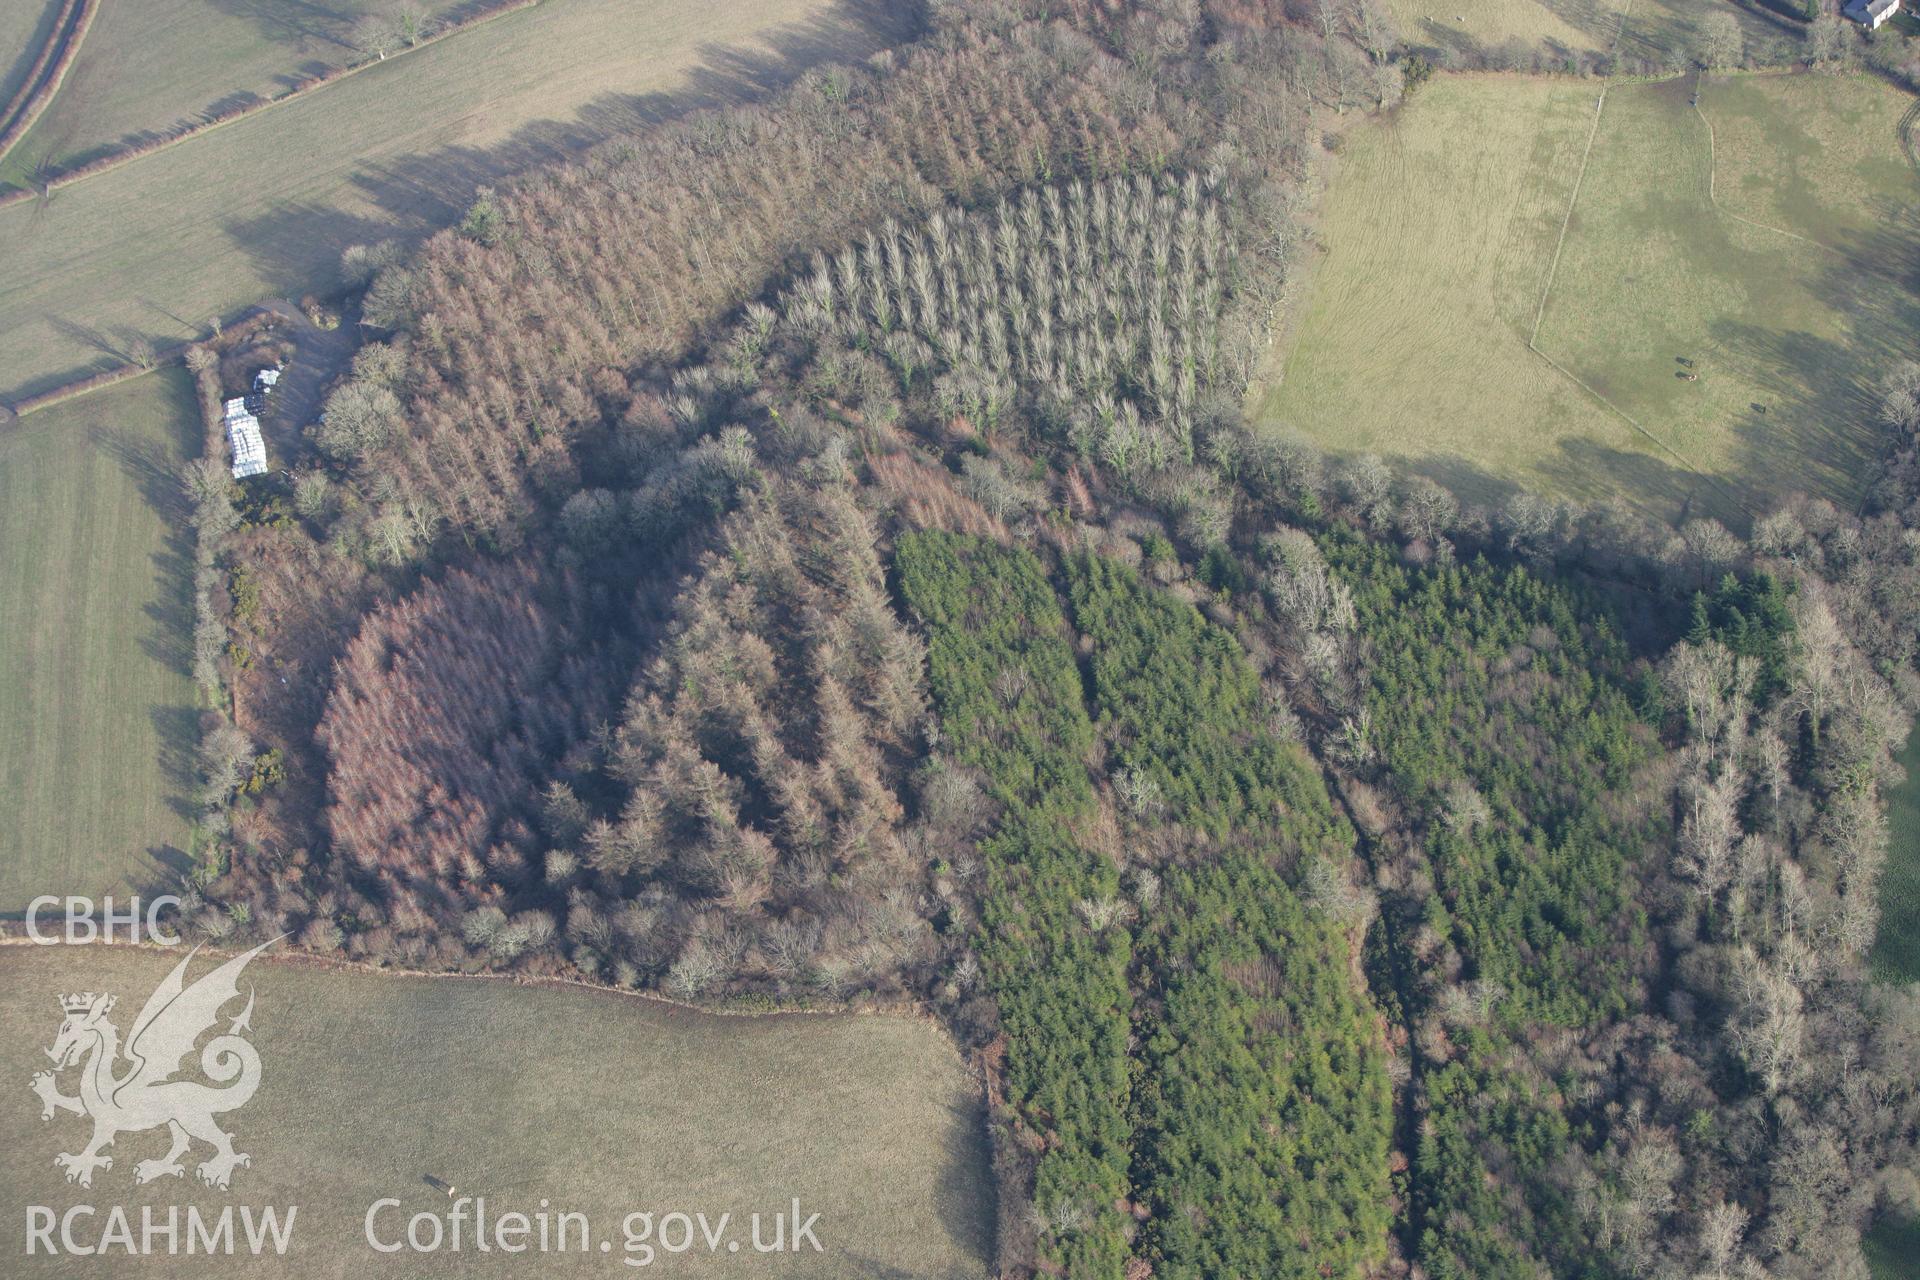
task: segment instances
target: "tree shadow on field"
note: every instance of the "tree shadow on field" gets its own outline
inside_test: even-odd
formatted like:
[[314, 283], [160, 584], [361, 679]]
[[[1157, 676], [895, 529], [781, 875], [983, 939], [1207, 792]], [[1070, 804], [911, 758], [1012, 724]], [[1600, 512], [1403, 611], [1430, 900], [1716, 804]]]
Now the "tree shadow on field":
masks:
[[194, 860], [187, 851], [171, 844], [163, 843], [151, 846], [144, 851], [145, 865], [128, 873], [128, 880], [133, 883], [141, 897], [149, 899], [157, 894], [176, 890], [189, 877], [195, 866]]
[[1843, 339], [1730, 321], [1714, 326], [1714, 340], [1734, 355], [1771, 400], [1767, 412], [1735, 427], [1742, 448], [1741, 471], [1749, 475], [1788, 478], [1801, 487], [1817, 477], [1828, 498], [1849, 505], [1866, 487], [1887, 440], [1878, 420], [1881, 380], [1899, 363], [1920, 357], [1920, 345], [1912, 336], [1920, 330], [1920, 211], [1909, 207], [1875, 209], [1875, 228], [1846, 245], [1846, 258], [1824, 253], [1806, 288], [1824, 307], [1848, 320]]
[[[121, 325], [108, 328], [80, 323], [62, 316], [46, 315], [45, 320], [49, 328], [80, 347], [91, 349], [93, 357], [77, 364], [26, 380], [7, 391], [7, 398], [16, 400], [69, 385], [97, 374], [128, 367], [140, 362], [143, 347], [149, 355], [165, 350], [182, 336], [180, 331], [152, 331], [129, 325]], [[148, 299], [139, 299], [154, 311], [190, 331], [194, 327]]]
[[1405, 472], [1432, 480], [1451, 493], [1463, 503], [1483, 507], [1490, 511], [1496, 510], [1523, 491], [1521, 486], [1508, 479], [1496, 476], [1461, 458], [1443, 455], [1428, 455], [1397, 460], [1396, 466]]
[[[278, 44], [289, 44], [301, 52], [330, 52], [337, 56], [353, 52], [353, 26], [363, 17], [391, 17], [410, 6], [403, 0], [207, 0], [214, 8], [231, 16], [251, 20], [263, 38]], [[479, 11], [495, 7], [500, 0], [461, 0], [457, 3], [446, 3], [442, 0], [426, 0], [415, 8], [428, 11], [429, 26], [435, 30], [464, 23]]]
[[1735, 0], [1736, 6], [1747, 14], [1798, 38], [1804, 32], [1806, 25], [1804, 4], [1796, 0]]
[[1542, 6], [1551, 12], [1563, 22], [1591, 37], [1602, 50], [1611, 44], [1620, 27], [1621, 0], [1539, 0]]
[[[1846, 255], [1851, 271], [1870, 279], [1881, 280], [1908, 295], [1920, 293], [1920, 202], [1902, 202], [1880, 195], [1867, 205], [1871, 226], [1866, 230], [1848, 237], [1846, 243], [1832, 246]], [[1822, 286], [1831, 290], [1840, 288], [1848, 279], [1830, 268], [1818, 277]]]
[[325, 46], [337, 54], [346, 52], [353, 23], [364, 13], [380, 12], [381, 5], [331, 0], [327, 3], [316, 3], [311, 0], [207, 0], [212, 7], [227, 15], [251, 20], [263, 38], [275, 43], [290, 45], [303, 54]]
[[188, 522], [188, 504], [171, 455], [160, 443], [97, 423], [86, 430], [86, 445], [112, 460], [135, 485], [144, 501], [166, 524], [167, 533], [152, 558], [155, 591], [143, 609], [151, 625], [140, 641], [143, 653], [175, 674], [191, 675], [193, 543]]
[[60, 9], [59, 0], [8, 0], [9, 4], [19, 7], [37, 6], [41, 11], [31, 35], [19, 49], [0, 52], [0, 102], [7, 101], [22, 84], [44, 45], [51, 38]]
[[1801, 489], [1848, 506], [1853, 505], [1878, 454], [1878, 441], [1872, 427], [1877, 411], [1874, 370], [1884, 367], [1851, 346], [1799, 330], [1779, 331], [1733, 321], [1719, 321], [1710, 330], [1717, 345], [1737, 358], [1744, 372], [1763, 392], [1766, 413], [1752, 413], [1731, 427], [1740, 448], [1739, 471], [1772, 497], [1788, 489]]
[[891, 5], [883, 0], [844, 0], [814, 17], [760, 34], [756, 46], [702, 46], [700, 60], [675, 91], [634, 94], [604, 93], [574, 112], [572, 118], [531, 122], [499, 144], [485, 147], [457, 146], [364, 164], [352, 179], [361, 196], [387, 214], [386, 218], [365, 217], [319, 204], [230, 219], [223, 227], [277, 291], [292, 296], [312, 290], [332, 292], [341, 287], [335, 264], [347, 246], [388, 238], [414, 241], [456, 221], [470, 204], [477, 186], [494, 184], [556, 161], [576, 158], [594, 146], [704, 110], [758, 101], [820, 65], [855, 63], [912, 37], [924, 27], [920, 4]]
[[[161, 517], [168, 533], [151, 557], [155, 587], [143, 610], [147, 622], [139, 641], [143, 654], [167, 669], [190, 679], [192, 673], [194, 548], [189, 523], [188, 503], [174, 464], [174, 455], [159, 443], [98, 423], [86, 429], [86, 445], [112, 460], [134, 484], [146, 505]], [[199, 711], [191, 704], [155, 704], [147, 710], [159, 744], [157, 764], [166, 787], [168, 807], [183, 820], [191, 821], [196, 813], [189, 797], [196, 784]], [[184, 854], [168, 844], [146, 851], [168, 873]]]
[[319, 59], [309, 59], [288, 71], [274, 77], [274, 82], [284, 90], [296, 89], [325, 74], [333, 69], [333, 64]]
[[1652, 452], [1621, 449], [1579, 437], [1563, 442], [1557, 456], [1542, 463], [1540, 469], [1557, 487], [1588, 492], [1598, 484], [1619, 494], [1648, 518], [1674, 526], [1696, 516], [1710, 516], [1735, 529], [1744, 529], [1753, 517], [1724, 485]]
[[1397, 470], [1431, 479], [1466, 504], [1493, 515], [1518, 495], [1530, 492], [1549, 497], [1572, 494], [1587, 495], [1569, 500], [1582, 503], [1612, 502], [1656, 523], [1675, 524], [1693, 516], [1710, 515], [1735, 528], [1744, 528], [1750, 517], [1714, 481], [1648, 452], [1620, 449], [1580, 437], [1561, 441], [1558, 454], [1535, 464], [1543, 483], [1525, 484], [1488, 471], [1464, 459], [1448, 456], [1421, 456], [1393, 460]]
[[1426, 57], [1442, 68], [1471, 68], [1489, 70], [1524, 70], [1542, 65], [1559, 65], [1577, 59], [1581, 51], [1557, 39], [1543, 38], [1533, 44], [1518, 35], [1496, 43], [1491, 43], [1468, 31], [1431, 17], [1420, 19], [1416, 29], [1405, 33], [1403, 37], [1409, 49]]
[[79, 345], [90, 348], [106, 359], [112, 365], [133, 363], [131, 339], [137, 335], [87, 325], [58, 316], [51, 316], [48, 321], [54, 330]]
[[996, 1199], [992, 1177], [987, 1105], [983, 1097], [971, 1096], [947, 1108], [947, 1121], [942, 1147], [941, 1172], [936, 1185], [937, 1213], [947, 1235], [984, 1264], [992, 1263], [996, 1242]]
[[[947, 1122], [941, 1142], [941, 1171], [935, 1187], [936, 1211], [944, 1231], [977, 1266], [956, 1274], [975, 1275], [990, 1269], [995, 1253], [995, 1202], [987, 1128], [988, 1116], [984, 1098], [972, 1097], [946, 1108]], [[856, 1250], [844, 1256], [845, 1275], [860, 1280], [924, 1280], [926, 1275]]]
[[[257, 108], [267, 100], [259, 93], [244, 89], [230, 92], [210, 104], [203, 113], [209, 117], [217, 117]], [[140, 142], [140, 135], [129, 135], [121, 141], [130, 145]]]
[[167, 789], [167, 807], [184, 821], [191, 822], [199, 813], [191, 797], [199, 783], [197, 746], [200, 727], [200, 713], [197, 708], [185, 705], [155, 705], [148, 711], [159, 742], [158, 764]]
[[1621, 34], [1615, 51], [1621, 56], [1658, 64], [1668, 60], [1684, 58], [1699, 45], [1699, 23], [1693, 18], [1668, 8], [1657, 20], [1651, 16], [1630, 18]]

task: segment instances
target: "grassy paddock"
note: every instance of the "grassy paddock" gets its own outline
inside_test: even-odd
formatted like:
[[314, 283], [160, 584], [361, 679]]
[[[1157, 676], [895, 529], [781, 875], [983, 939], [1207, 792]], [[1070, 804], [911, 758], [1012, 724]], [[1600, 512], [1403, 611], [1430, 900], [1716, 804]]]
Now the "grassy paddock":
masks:
[[1703, 44], [1704, 18], [1715, 11], [1733, 15], [1747, 53], [1775, 60], [1793, 50], [1804, 40], [1804, 24], [1781, 12], [1792, 7], [1792, 0], [1758, 0], [1758, 6], [1724, 0], [1632, 0], [1630, 15], [1617, 47], [1620, 56], [1664, 64], [1676, 72], [1691, 68]]
[[0, 104], [6, 103], [21, 86], [45, 42], [50, 36], [59, 7], [58, 0], [11, 0], [0, 6]]
[[1920, 1280], [1920, 1219], [1882, 1217], [1864, 1239], [1865, 1254], [1874, 1280]]
[[1755, 75], [1709, 79], [1704, 83], [1700, 109], [1713, 124], [1717, 178], [1714, 194], [1721, 210], [1792, 231], [1837, 250], [1892, 269], [1907, 265], [1916, 253], [1911, 241], [1917, 193], [1914, 170], [1901, 148], [1896, 124], [1916, 100], [1876, 76]]
[[[1328, 253], [1307, 293], [1297, 337], [1259, 411], [1341, 450], [1377, 449], [1486, 497], [1512, 482], [1586, 498], [1621, 497], [1657, 517], [1709, 513], [1739, 524], [1790, 487], [1853, 503], [1875, 454], [1870, 389], [1920, 315], [1901, 283], [1920, 244], [1912, 216], [1920, 189], [1903, 163], [1895, 125], [1910, 98], [1868, 78], [1792, 76], [1707, 81], [1701, 106], [1714, 125], [1717, 208], [1708, 201], [1709, 131], [1684, 82], [1614, 85], [1594, 130], [1596, 83], [1481, 76], [1443, 79], [1420, 92], [1392, 123], [1355, 132], [1326, 201], [1322, 231]], [[1647, 429], [1649, 439], [1526, 348], [1538, 313], [1537, 348]], [[1741, 223], [1734, 214], [1802, 229], [1800, 239]], [[1566, 212], [1590, 132], [1594, 140], [1571, 219]], [[1679, 357], [1695, 360], [1698, 381], [1681, 381]]]
[[563, 0], [510, 14], [55, 193], [51, 199], [0, 208], [0, 397], [14, 398], [123, 361], [133, 334], [164, 343], [202, 334], [209, 319], [267, 297], [334, 288], [339, 252], [351, 243], [423, 233], [458, 217], [477, 184], [633, 127], [675, 104], [745, 92], [773, 69], [828, 56], [857, 61], [882, 39], [829, 0], [750, 0], [721, 6], [696, 0], [658, 0], [640, 21], [626, 0]]
[[[18, 1104], [0, 1108], [6, 1212], [17, 1227], [28, 1205], [127, 1205], [138, 1231], [140, 1205], [300, 1205], [292, 1250], [285, 1259], [142, 1259], [142, 1276], [404, 1277], [650, 1274], [622, 1265], [621, 1219], [636, 1210], [730, 1213], [743, 1240], [747, 1214], [785, 1209], [798, 1196], [824, 1251], [795, 1255], [659, 1254], [660, 1272], [689, 1276], [982, 1277], [992, 1245], [983, 1117], [968, 1073], [950, 1042], [931, 1024], [904, 1018], [847, 1016], [720, 1017], [605, 992], [335, 971], [256, 961], [242, 981], [258, 993], [251, 1023], [264, 1074], [257, 1096], [221, 1121], [253, 1163], [236, 1171], [230, 1193], [209, 1190], [187, 1177], [134, 1186], [133, 1163], [165, 1152], [163, 1133], [125, 1133], [111, 1150], [116, 1163], [86, 1191], [66, 1185], [52, 1158], [84, 1142], [84, 1122], [66, 1113], [45, 1124], [25, 1086], [60, 1024], [59, 993], [84, 990], [115, 992], [122, 1033], [178, 955], [121, 949], [0, 947], [0, 1075], [15, 1084]], [[585, 1212], [612, 1252], [509, 1256], [463, 1253], [377, 1255], [363, 1242], [363, 1217], [375, 1199], [397, 1197], [409, 1213], [448, 1210], [448, 1198], [422, 1181], [431, 1174], [487, 1200], [490, 1214], [551, 1207]], [[23, 1258], [14, 1244], [6, 1274], [22, 1278], [73, 1274], [74, 1259]]]
[[[1611, 93], [1537, 343], [1725, 487], [1700, 497], [1716, 515], [1756, 514], [1791, 491], [1807, 491], [1848, 507], [1857, 501], [1881, 445], [1874, 421], [1874, 386], [1920, 314], [1900, 275], [1900, 262], [1919, 245], [1903, 217], [1889, 222], [1888, 242], [1862, 240], [1854, 228], [1896, 199], [1920, 196], [1909, 172], [1900, 191], [1836, 184], [1826, 195], [1831, 215], [1802, 224], [1828, 241], [1823, 245], [1726, 216], [1707, 201], [1708, 125], [1689, 103], [1691, 81], [1617, 86]], [[1774, 211], [1748, 193], [1793, 172], [1799, 137], [1776, 130], [1767, 117], [1779, 110], [1814, 118], [1845, 105], [1875, 118], [1863, 99], [1884, 115], [1874, 151], [1900, 159], [1894, 124], [1907, 98], [1864, 79], [1846, 81], [1853, 94], [1838, 94], [1824, 76], [1775, 79], [1764, 92], [1709, 79], [1702, 88], [1701, 111], [1740, 143], [1712, 153], [1716, 195], [1724, 182], [1730, 211], [1744, 204], [1763, 220]], [[1697, 381], [1682, 380], [1682, 358], [1693, 360]], [[1744, 113], [1765, 106], [1757, 121]]]
[[191, 559], [173, 473], [198, 448], [199, 416], [185, 372], [169, 369], [54, 407], [0, 430], [0, 636], [0, 835], [0, 912], [19, 912], [37, 893], [100, 893], [159, 875], [186, 841], [186, 825], [175, 806], [194, 737], [194, 693], [189, 678]]
[[1258, 416], [1297, 428], [1333, 450], [1393, 454], [1478, 498], [1496, 497], [1505, 481], [1559, 473], [1564, 487], [1595, 498], [1610, 492], [1606, 467], [1571, 464], [1587, 450], [1627, 468], [1648, 460], [1648, 446], [1626, 425], [1528, 350], [1526, 344], [1592, 120], [1596, 84], [1566, 80], [1475, 76], [1438, 79], [1386, 124], [1352, 132], [1323, 206], [1319, 233], [1326, 252], [1308, 289], [1292, 350], [1284, 354], [1284, 377], [1259, 403]]
[[1920, 733], [1914, 734], [1900, 758], [1908, 774], [1906, 781], [1886, 797], [1891, 846], [1881, 881], [1881, 918], [1871, 960], [1876, 975], [1888, 981], [1920, 981]]
[[[349, 42], [356, 19], [393, 8], [384, 0], [260, 0], [239, 6], [205, 0], [140, 0], [105, 5], [54, 102], [0, 167], [0, 184], [20, 185], [40, 166], [68, 167], [89, 160], [111, 146], [131, 143], [189, 122], [213, 108], [249, 98], [268, 99], [315, 73], [349, 64], [360, 57]], [[420, 6], [434, 14], [453, 8], [451, 0]]]
[[1514, 40], [1531, 47], [1566, 53], [1604, 51], [1617, 33], [1624, 0], [1389, 0], [1389, 9], [1409, 45], [1458, 50], [1489, 49]]
[[[1492, 53], [1507, 45], [1559, 56], [1606, 51], [1680, 69], [1702, 44], [1703, 18], [1716, 10], [1733, 15], [1749, 50], [1774, 53], [1801, 40], [1801, 25], [1776, 13], [1769, 15], [1730, 0], [1443, 0], [1388, 0], [1388, 6], [1407, 42], [1414, 47], [1456, 52], [1465, 56]], [[1781, 11], [1789, 7], [1789, 0], [1762, 0]]]

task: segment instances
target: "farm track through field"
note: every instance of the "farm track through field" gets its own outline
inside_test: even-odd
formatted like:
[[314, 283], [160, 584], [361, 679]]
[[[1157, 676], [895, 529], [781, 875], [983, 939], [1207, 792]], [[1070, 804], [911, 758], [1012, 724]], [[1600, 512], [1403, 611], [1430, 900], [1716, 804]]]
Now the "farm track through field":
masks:
[[[1603, 84], [1595, 106], [1594, 115], [1562, 223], [1528, 343], [1529, 348], [1537, 351], [1535, 344], [1556, 274], [1565, 240], [1590, 160], [1611, 81], [1610, 76]], [[1622, 11], [1620, 22], [1608, 50], [1610, 54], [1616, 51], [1625, 31], [1632, 9], [1632, 0], [1628, 0]]]
[[[1565, 240], [1584, 180], [1611, 83], [1603, 86], [1595, 108], [1594, 118], [1540, 302], [1532, 334], [1527, 343], [1529, 350], [1693, 474], [1722, 492], [1737, 507], [1745, 511], [1746, 506], [1734, 491], [1716, 476], [1702, 470], [1643, 423], [1538, 347], [1537, 338], [1552, 289]], [[1840, 251], [1785, 230], [1756, 223], [1721, 208], [1715, 200], [1713, 190], [1713, 137], [1711, 124], [1695, 102], [1693, 109], [1707, 125], [1709, 142], [1708, 173], [1708, 195], [1710, 207], [1728, 217], [1811, 244], [1846, 258]], [[1623, 12], [1622, 30], [1627, 16]]]
[[1580, 164], [1558, 236], [1528, 342], [1529, 347], [1536, 350], [1535, 344], [1557, 272], [1564, 244], [1584, 179], [1602, 115], [1609, 86], [1603, 85], [1595, 104], [1592, 121]]
[[1898, 138], [1903, 152], [1910, 165], [1915, 170], [1916, 176], [1920, 176], [1920, 151], [1916, 150], [1914, 135], [1916, 123], [1920, 123], [1920, 100], [1916, 100], [1901, 116], [1896, 126]]
[[[1715, 134], [1711, 121], [1699, 107], [1700, 78], [1696, 73], [1696, 88], [1693, 98], [1692, 109], [1706, 127], [1708, 141], [1707, 194], [1710, 207], [1723, 216], [1763, 231], [1787, 237], [1812, 246], [1862, 268], [1867, 265], [1836, 247], [1789, 230], [1751, 219], [1727, 209], [1718, 202], [1716, 191], [1716, 149]], [[1899, 127], [1902, 144], [1911, 162], [1913, 153], [1906, 143], [1906, 127], [1908, 120], [1920, 106], [1919, 102], [1903, 116]]]

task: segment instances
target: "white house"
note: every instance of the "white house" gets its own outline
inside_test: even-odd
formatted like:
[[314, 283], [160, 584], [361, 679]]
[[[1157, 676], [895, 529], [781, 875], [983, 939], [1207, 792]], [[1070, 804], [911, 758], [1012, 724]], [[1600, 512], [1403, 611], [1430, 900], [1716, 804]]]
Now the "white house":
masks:
[[236, 479], [262, 474], [268, 470], [265, 446], [259, 421], [246, 407], [244, 397], [226, 400], [224, 407], [224, 419], [233, 458], [232, 475]]
[[1845, 17], [1870, 29], [1877, 29], [1901, 10], [1901, 0], [1851, 0], [1842, 11]]

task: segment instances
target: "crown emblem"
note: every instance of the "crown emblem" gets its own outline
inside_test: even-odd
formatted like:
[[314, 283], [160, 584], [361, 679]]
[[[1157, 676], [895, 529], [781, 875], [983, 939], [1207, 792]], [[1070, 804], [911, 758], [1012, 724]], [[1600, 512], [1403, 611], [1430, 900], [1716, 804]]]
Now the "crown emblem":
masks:
[[[43, 1051], [51, 1066], [32, 1075], [30, 1083], [44, 1121], [64, 1112], [91, 1119], [91, 1136], [84, 1147], [54, 1158], [68, 1182], [90, 1188], [97, 1173], [114, 1168], [115, 1157], [103, 1151], [125, 1134], [165, 1128], [173, 1141], [162, 1156], [136, 1162], [132, 1179], [137, 1185], [187, 1172], [182, 1160], [196, 1142], [212, 1146], [213, 1154], [199, 1164], [194, 1176], [208, 1186], [227, 1191], [235, 1169], [252, 1163], [215, 1119], [247, 1104], [263, 1078], [259, 1054], [247, 1037], [254, 1001], [249, 991], [245, 1009], [228, 1022], [221, 1011], [241, 998], [238, 979], [248, 963], [278, 938], [231, 957], [190, 983], [185, 980], [197, 950], [179, 961], [146, 999], [122, 1049], [119, 1031], [107, 1018], [117, 1002], [111, 993], [91, 991], [56, 995], [65, 1016], [53, 1044]], [[200, 1072], [210, 1083], [174, 1077], [205, 1038], [198, 1054]], [[59, 1076], [79, 1072], [81, 1087], [76, 1095], [62, 1092]], [[112, 1089], [95, 1088], [109, 1075]], [[123, 1058], [133, 1066], [121, 1072], [117, 1065]]]

